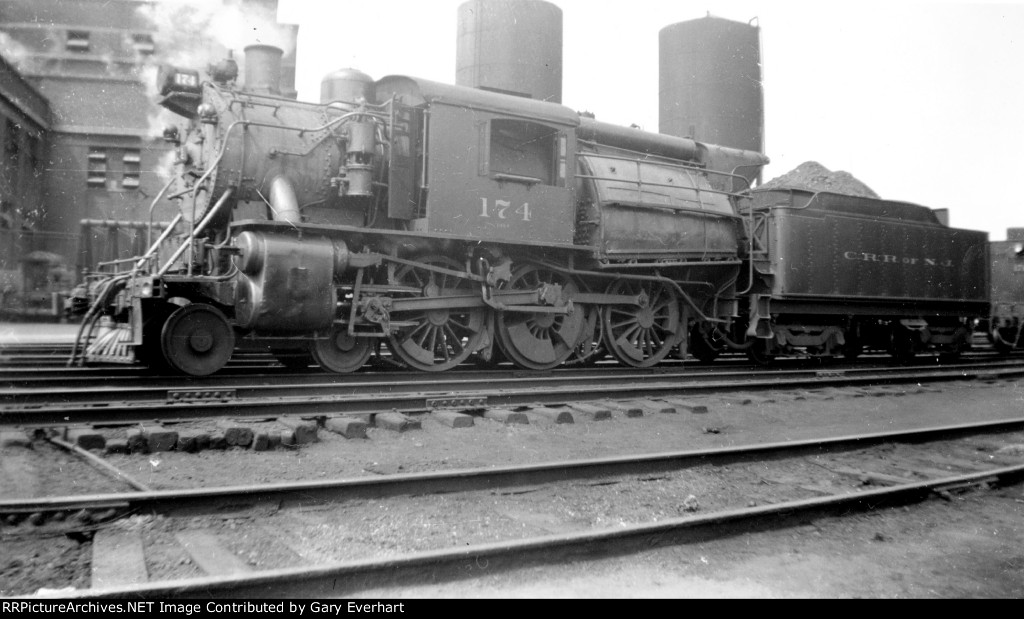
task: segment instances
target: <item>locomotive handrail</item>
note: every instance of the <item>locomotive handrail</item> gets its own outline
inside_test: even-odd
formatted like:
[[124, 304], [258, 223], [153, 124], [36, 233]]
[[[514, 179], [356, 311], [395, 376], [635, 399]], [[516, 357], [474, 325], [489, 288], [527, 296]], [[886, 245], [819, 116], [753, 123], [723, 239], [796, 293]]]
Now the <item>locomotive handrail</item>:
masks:
[[[741, 175], [730, 172], [710, 169], [705, 165], [697, 162], [685, 163], [652, 159], [650, 154], [625, 148], [609, 146], [598, 142], [581, 139], [577, 139], [577, 143], [597, 147], [610, 148], [632, 154], [637, 157], [630, 157], [600, 152], [577, 152], [575, 157], [580, 158], [588, 156], [631, 162], [642, 161], [679, 170], [703, 172], [721, 177], [727, 177], [732, 180], [740, 179], [749, 188], [749, 181]], [[705, 190], [738, 198], [746, 196], [743, 192], [732, 192], [710, 188]], [[613, 179], [623, 182], [630, 182], [620, 179]], [[671, 187], [679, 187], [675, 185], [667, 185]], [[737, 168], [751, 166], [737, 166]]]
[[[744, 216], [731, 212], [726, 212], [706, 210], [701, 208], [678, 205], [666, 204], [639, 203], [633, 204], [622, 203], [617, 201], [608, 201], [612, 204], [619, 204], [641, 208], [658, 209], [695, 213], [705, 216], [717, 217], [731, 219], [742, 219]], [[581, 179], [602, 180], [635, 184], [642, 186], [676, 188], [677, 190], [680, 186], [676, 185], [657, 183], [644, 183], [637, 181], [630, 181], [593, 175], [576, 174], [576, 178]], [[703, 204], [703, 202], [696, 200], [684, 200], [687, 202], [695, 202], [699, 204]], [[703, 190], [715, 193], [726, 193], [713, 190]]]
[[184, 252], [186, 248], [191, 248], [194, 240], [198, 234], [200, 234], [228, 200], [236, 188], [232, 186], [227, 189], [215, 205], [206, 215], [198, 225], [193, 227], [192, 231], [187, 238], [158, 272], [156, 276], [161, 276], [165, 274], [170, 267]]
[[172, 176], [158, 193], [152, 202], [148, 211], [149, 216], [147, 234], [147, 243], [152, 246], [153, 215], [156, 205], [163, 196], [175, 181], [177, 177]]
[[503, 181], [514, 182], [532, 185], [543, 183], [542, 179], [535, 177], [504, 173], [493, 173], [493, 178], [499, 181]]
[[158, 251], [160, 246], [173, 232], [177, 225], [184, 216], [179, 212], [168, 226], [164, 230], [156, 242], [152, 244], [148, 251], [140, 258], [134, 270], [137, 271], [141, 269], [144, 261], [148, 260], [154, 257], [158, 260]]

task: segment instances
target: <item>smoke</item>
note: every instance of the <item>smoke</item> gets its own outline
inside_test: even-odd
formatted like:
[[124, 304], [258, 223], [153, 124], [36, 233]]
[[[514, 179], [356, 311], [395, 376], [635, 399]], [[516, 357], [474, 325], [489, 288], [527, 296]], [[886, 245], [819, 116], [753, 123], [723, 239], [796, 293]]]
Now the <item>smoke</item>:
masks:
[[164, 184], [176, 175], [175, 171], [176, 151], [172, 149], [166, 153], [161, 157], [156, 169], [154, 171]]
[[179, 66], [202, 70], [225, 57], [227, 50], [234, 50], [237, 61], [242, 62], [241, 53], [245, 46], [257, 43], [285, 47], [288, 38], [277, 22], [275, 14], [259, 3], [241, 0], [224, 0], [217, 2], [194, 0], [165, 0], [160, 2], [138, 8], [140, 15], [149, 21], [155, 29], [154, 41], [162, 62]]
[[6, 32], [0, 31], [0, 50], [2, 50], [2, 56], [21, 73], [31, 72], [34, 68], [35, 59], [31, 50], [9, 35]]
[[[137, 13], [153, 27], [154, 55], [141, 56], [137, 72], [151, 101], [156, 101], [159, 95], [158, 73], [160, 65], [170, 65], [205, 72], [209, 66], [223, 60], [230, 50], [240, 69], [240, 75], [244, 75], [244, 47], [254, 44], [274, 45], [286, 50], [289, 42], [288, 30], [277, 23], [275, 12], [256, 0], [165, 0], [138, 7]], [[149, 118], [150, 137], [159, 137], [166, 125], [180, 123], [181, 118], [162, 108], [154, 106]]]

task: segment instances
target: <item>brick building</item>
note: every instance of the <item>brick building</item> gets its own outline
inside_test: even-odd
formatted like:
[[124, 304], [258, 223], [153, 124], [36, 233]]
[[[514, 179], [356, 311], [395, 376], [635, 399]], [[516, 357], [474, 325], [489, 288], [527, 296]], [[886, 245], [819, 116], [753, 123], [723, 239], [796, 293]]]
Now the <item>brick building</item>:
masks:
[[25, 289], [23, 266], [30, 257], [42, 257], [42, 253], [62, 244], [59, 236], [52, 237], [35, 231], [44, 211], [45, 169], [48, 156], [48, 137], [52, 124], [50, 107], [47, 101], [13, 66], [0, 55], [0, 159], [0, 238], [0, 293], [6, 298]]
[[[45, 250], [60, 257], [75, 275], [101, 261], [128, 257], [144, 250], [145, 234], [129, 225], [95, 226], [83, 232], [83, 220], [114, 222], [147, 222], [150, 206], [166, 181], [173, 150], [162, 138], [161, 109], [156, 105], [155, 80], [158, 65], [200, 58], [223, 58], [230, 47], [240, 61], [246, 30], [254, 31], [249, 19], [268, 24], [258, 32], [273, 30], [284, 51], [281, 92], [293, 96], [297, 26], [276, 24], [277, 0], [224, 0], [220, 3], [198, 2], [188, 5], [147, 0], [0, 0], [0, 96], [0, 139], [7, 148], [16, 150], [16, 160], [8, 150], [0, 171], [6, 194], [0, 226], [16, 231], [20, 241], [31, 235], [47, 240]], [[234, 11], [230, 18], [190, 24], [173, 21], [200, 13], [215, 17], [219, 11]], [[170, 220], [177, 205], [161, 200], [154, 212], [155, 221]], [[206, 56], [183, 54], [201, 48]], [[234, 29], [229, 37], [217, 36]]]

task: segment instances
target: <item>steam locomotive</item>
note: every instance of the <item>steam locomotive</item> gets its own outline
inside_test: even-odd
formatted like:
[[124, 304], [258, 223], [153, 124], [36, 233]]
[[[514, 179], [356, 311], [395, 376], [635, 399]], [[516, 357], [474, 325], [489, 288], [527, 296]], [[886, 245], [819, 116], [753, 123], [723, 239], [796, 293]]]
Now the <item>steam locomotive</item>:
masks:
[[541, 370], [607, 352], [624, 365], [649, 368], [677, 350], [708, 362], [725, 350], [742, 350], [760, 363], [791, 351], [854, 356], [876, 348], [906, 359], [927, 348], [955, 354], [968, 345], [970, 324], [988, 313], [987, 234], [949, 228], [930, 209], [910, 204], [791, 189], [752, 192], [751, 186], [768, 160], [765, 155], [603, 123], [557, 104], [397, 75], [374, 81], [358, 71], [343, 71], [332, 78], [332, 100], [315, 105], [279, 97], [258, 75], [272, 51], [247, 47], [247, 87], [238, 87], [232, 61], [213, 67], [206, 82], [194, 71], [171, 69], [162, 77], [162, 105], [183, 118], [164, 133], [176, 149], [175, 176], [160, 194], [177, 200], [179, 213], [143, 256], [108, 266], [94, 277], [73, 362], [142, 362], [201, 377], [223, 368], [241, 338], [267, 346], [282, 363], [342, 373], [360, 369], [383, 342], [397, 362], [423, 371], [445, 371], [473, 358], [503, 358], [524, 369]]

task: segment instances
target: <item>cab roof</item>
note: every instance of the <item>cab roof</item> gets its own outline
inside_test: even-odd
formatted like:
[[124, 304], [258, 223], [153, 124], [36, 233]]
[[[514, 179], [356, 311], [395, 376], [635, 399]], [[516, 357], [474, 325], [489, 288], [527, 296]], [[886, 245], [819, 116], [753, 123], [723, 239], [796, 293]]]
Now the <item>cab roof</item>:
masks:
[[580, 120], [576, 111], [559, 104], [474, 88], [446, 84], [408, 76], [393, 75], [384, 77], [376, 82], [376, 99], [380, 104], [394, 96], [401, 97], [407, 105], [440, 104], [471, 110], [478, 110], [578, 127]]

